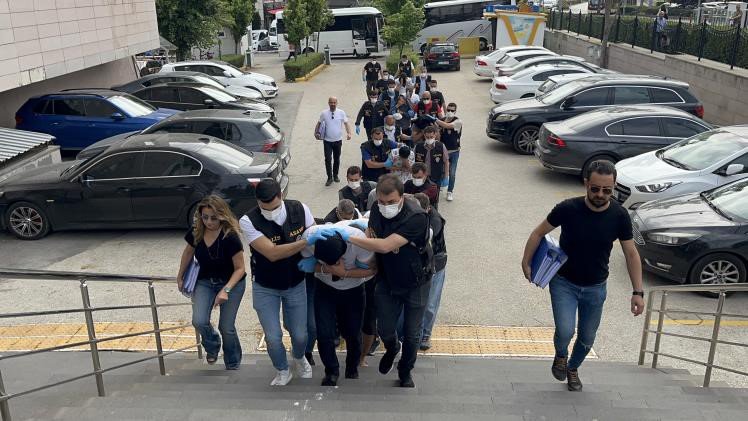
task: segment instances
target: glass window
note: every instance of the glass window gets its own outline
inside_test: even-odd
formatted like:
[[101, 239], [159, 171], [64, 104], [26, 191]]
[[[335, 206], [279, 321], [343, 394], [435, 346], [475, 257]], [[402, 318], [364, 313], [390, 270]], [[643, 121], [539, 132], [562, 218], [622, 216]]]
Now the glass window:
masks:
[[204, 101], [211, 98], [204, 93], [199, 90], [195, 88], [189, 88], [183, 87], [178, 89], [180, 100], [181, 103], [192, 104], [204, 104]]
[[85, 116], [85, 110], [84, 101], [82, 97], [78, 98], [54, 99], [54, 110], [56, 115], [77, 116]]
[[172, 103], [179, 103], [179, 96], [178, 89], [173, 87], [157, 87], [150, 90], [151, 94], [151, 100], [154, 101]]
[[142, 85], [147, 87], [153, 85], [168, 83], [177, 81], [178, 78], [168, 77], [157, 77], [142, 82]]
[[225, 91], [210, 87], [203, 87], [195, 88], [207, 96], [213, 99], [223, 102], [233, 102], [237, 101], [237, 98]]
[[107, 98], [109, 102], [129, 116], [136, 117], [144, 116], [153, 113], [156, 109], [156, 108], [136, 97], [126, 94], [121, 95], [116, 95]]
[[650, 91], [652, 95], [652, 102], [665, 104], [666, 103], [682, 103], [683, 99], [679, 95], [673, 91], [668, 89], [652, 88], [651, 87]]
[[748, 145], [742, 138], [723, 130], [717, 129], [712, 131], [706, 132], [700, 134], [676, 143], [658, 153], [659, 157], [667, 162], [670, 161], [671, 165], [683, 167], [690, 170], [702, 170], [728, 157], [745, 149]]
[[142, 153], [122, 153], [107, 157], [97, 163], [84, 174], [88, 177], [98, 180], [129, 178], [138, 177], [140, 172], [140, 164], [142, 161]]
[[434, 46], [428, 51], [431, 53], [444, 53], [455, 52], [456, 50], [454, 46], [441, 45], [439, 46]]
[[594, 88], [582, 92], [574, 96], [575, 100], [572, 105], [575, 107], [581, 107], [600, 106], [608, 104], [608, 88]]
[[237, 142], [241, 140], [242, 136], [241, 137], [241, 132], [237, 126], [233, 124], [227, 124], [226, 127], [226, 133], [225, 140], [232, 142]]
[[204, 65], [206, 66], [201, 66], [202, 68], [202, 73], [204, 73], [210, 76], [214, 76], [225, 77], [224, 73], [224, 69], [221, 68], [221, 67], [209, 65]]
[[183, 65], [179, 65], [181, 66], [175, 66], [175, 70], [178, 71], [195, 71], [191, 68], [194, 66]]
[[245, 166], [252, 165], [253, 159], [250, 153], [236, 147], [229, 146], [228, 144], [224, 143], [212, 142], [200, 149], [200, 154], [212, 160], [216, 163], [229, 170], [233, 171]]
[[687, 138], [706, 131], [707, 129], [693, 121], [681, 118], [663, 118], [663, 122], [665, 130], [666, 136], [680, 138]]
[[637, 136], [656, 137], [661, 136], [660, 131], [660, 126], [657, 118], [635, 118], [622, 121], [621, 123], [623, 128], [623, 135], [632, 136]]
[[183, 121], [178, 121], [176, 122], [168, 123], [156, 126], [151, 127], [146, 130], [147, 133], [163, 132], [170, 133], [193, 133], [191, 124]]
[[266, 138], [266, 139], [277, 138], [281, 136], [281, 132], [279, 126], [269, 120], [262, 126], [262, 131]]
[[744, 220], [748, 219], [748, 186], [748, 180], [742, 180], [719, 188], [705, 195], [707, 199], [724, 213], [732, 217], [736, 217]]
[[198, 175], [201, 168], [200, 163], [191, 157], [181, 154], [170, 152], [146, 152], [144, 158], [142, 177], [169, 177]]
[[556, 103], [561, 101], [578, 90], [585, 85], [578, 81], [573, 81], [562, 85], [556, 88], [551, 90], [541, 97], [540, 98], [543, 103], [550, 104]]
[[647, 87], [625, 86], [614, 87], [614, 104], [620, 105], [623, 104], [644, 104], [650, 102], [649, 92]]
[[623, 123], [619, 122], [609, 126], [606, 129], [609, 135], [623, 135]]
[[192, 121], [192, 132], [198, 134], [209, 135], [226, 141], [226, 124], [224, 123], [212, 121]]
[[111, 117], [115, 113], [121, 113], [118, 109], [108, 102], [102, 99], [90, 98], [85, 99], [86, 115], [90, 117]]
[[33, 108], [33, 112], [39, 114], [53, 114], [54, 112], [53, 113], [52, 101], [48, 100], [40, 100], [35, 104]]
[[224, 85], [217, 80], [212, 77], [207, 76], [203, 75], [198, 75], [200, 76], [192, 76], [190, 80], [185, 80], [188, 81], [193, 81], [201, 83], [208, 85], [213, 86], [222, 90], [224, 89], [225, 85]]

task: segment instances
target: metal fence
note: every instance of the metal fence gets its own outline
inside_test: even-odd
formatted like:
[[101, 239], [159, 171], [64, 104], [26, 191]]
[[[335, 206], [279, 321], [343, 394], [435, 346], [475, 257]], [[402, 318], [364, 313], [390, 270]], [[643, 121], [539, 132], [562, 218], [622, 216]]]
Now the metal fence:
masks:
[[[748, 68], [748, 29], [735, 26], [715, 25], [704, 22], [700, 24], [681, 17], [677, 19], [669, 19], [662, 33], [658, 33], [654, 17], [628, 16], [617, 15], [610, 18], [614, 20], [610, 29], [609, 42], [622, 43], [668, 54], [686, 54], [695, 56], [700, 60], [704, 58], [730, 65], [731, 70], [734, 66]], [[548, 15], [547, 25], [549, 29], [561, 30], [590, 38], [602, 39], [605, 25], [605, 15], [552, 11]]]

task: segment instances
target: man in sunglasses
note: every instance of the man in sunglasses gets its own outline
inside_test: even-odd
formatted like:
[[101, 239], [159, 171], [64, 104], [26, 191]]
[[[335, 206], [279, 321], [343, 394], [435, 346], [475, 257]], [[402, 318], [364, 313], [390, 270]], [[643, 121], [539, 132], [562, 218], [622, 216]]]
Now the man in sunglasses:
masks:
[[[543, 237], [557, 227], [561, 227], [560, 246], [569, 258], [549, 284], [555, 325], [554, 343], [555, 357], [551, 370], [554, 377], [560, 381], [566, 380], [569, 391], [582, 391], [582, 384], [578, 374], [578, 369], [591, 349], [601, 320], [603, 307], [606, 297], [606, 286], [610, 253], [614, 242], [619, 239], [625, 257], [630, 280], [633, 288], [630, 307], [632, 313], [635, 317], [642, 313], [644, 305], [641, 262], [633, 240], [631, 221], [627, 211], [617, 202], [611, 199], [615, 184], [616, 172], [614, 164], [605, 160], [591, 162], [584, 176], [586, 196], [568, 199], [556, 205], [545, 220], [532, 232], [525, 246], [522, 267], [526, 279], [531, 280], [530, 262]], [[568, 348], [575, 331], [577, 324], [577, 338], [569, 359]]]

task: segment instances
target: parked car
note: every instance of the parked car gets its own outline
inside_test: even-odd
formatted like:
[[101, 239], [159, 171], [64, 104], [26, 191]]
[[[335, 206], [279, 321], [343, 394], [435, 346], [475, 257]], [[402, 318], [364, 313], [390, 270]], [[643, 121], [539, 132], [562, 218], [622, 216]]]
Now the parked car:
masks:
[[587, 77], [591, 75], [597, 75], [597, 73], [565, 73], [567, 74], [562, 74], [551, 76], [536, 89], [535, 95], [536, 97], [546, 93], [565, 83]]
[[560, 64], [575, 65], [586, 69], [594, 73], [616, 73], [616, 72], [604, 69], [592, 63], [586, 62], [583, 58], [565, 55], [558, 55], [556, 56], [544, 56], [532, 58], [521, 62], [514, 66], [508, 67], [497, 64], [494, 76], [509, 76], [522, 70], [529, 67], [545, 64]]
[[542, 0], [542, 6], [545, 8], [550, 9], [557, 8], [558, 6], [558, 0]]
[[147, 87], [133, 93], [133, 95], [155, 106], [162, 106], [185, 111], [200, 109], [237, 109], [247, 111], [253, 111], [268, 114], [275, 122], [276, 118], [274, 109], [268, 105], [248, 100], [243, 100], [226, 92], [209, 85], [185, 82], [174, 82]]
[[562, 121], [545, 123], [541, 128], [535, 153], [544, 167], [560, 172], [578, 175], [584, 174], [588, 165], [595, 160], [603, 159], [615, 162], [670, 145], [678, 141], [714, 129], [711, 125], [685, 111], [665, 106], [649, 105], [606, 107], [588, 112]]
[[690, 91], [687, 83], [659, 78], [631, 77], [618, 78], [608, 75], [597, 75], [567, 83], [541, 96], [510, 101], [493, 107], [488, 116], [486, 132], [489, 137], [512, 145], [517, 152], [525, 154], [532, 154], [538, 137], [539, 128], [543, 123], [564, 120], [597, 108], [608, 105], [630, 105], [653, 104], [669, 105], [686, 111], [700, 118], [703, 117], [703, 106]]
[[83, 159], [97, 155], [115, 143], [124, 142], [131, 136], [139, 134], [172, 133], [189, 133], [207, 135], [220, 139], [251, 152], [273, 153], [277, 154], [285, 169], [290, 161], [290, 151], [285, 139], [285, 135], [276, 124], [265, 115], [257, 114], [251, 114], [238, 110], [198, 110], [182, 112], [149, 127], [142, 131], [117, 136], [100, 141], [90, 146], [79, 153], [77, 159]]
[[158, 84], [174, 82], [191, 82], [200, 83], [213, 86], [219, 89], [224, 90], [233, 95], [243, 99], [248, 99], [267, 104], [260, 93], [253, 89], [223, 83], [212, 77], [198, 72], [161, 72], [146, 76], [133, 81], [126, 84], [114, 86], [111, 89], [131, 94], [143, 88]]
[[280, 163], [275, 154], [252, 154], [220, 140], [203, 135], [185, 134], [153, 134], [132, 136], [124, 142], [113, 145], [94, 157], [84, 160], [67, 161], [22, 172], [0, 184], [0, 212], [3, 227], [20, 239], [35, 240], [43, 237], [50, 232], [75, 229], [105, 229], [187, 227], [191, 224], [197, 203], [208, 194], [216, 194], [226, 199], [236, 214], [240, 216], [257, 206], [253, 186], [263, 178], [274, 178], [280, 183], [285, 194], [288, 187], [288, 178], [282, 171]]
[[442, 68], [450, 68], [459, 71], [460, 69], [460, 55], [455, 44], [451, 43], [432, 43], [425, 51], [423, 56], [424, 66], [429, 69]]
[[558, 56], [556, 53], [549, 50], [524, 50], [508, 52], [500, 59], [496, 63], [496, 68], [504, 68], [513, 67], [524, 61], [537, 57]]
[[489, 92], [491, 100], [495, 103], [499, 103], [511, 100], [523, 98], [534, 97], [537, 89], [543, 83], [551, 76], [567, 74], [593, 74], [590, 70], [574, 65], [544, 65], [546, 64], [527, 68], [510, 76], [498, 76], [493, 78], [492, 85]]
[[189, 61], [185, 62], [169, 63], [163, 66], [161, 72], [184, 71], [190, 71], [203, 73], [216, 78], [221, 82], [231, 85], [244, 87], [256, 90], [265, 98], [272, 98], [278, 96], [278, 89], [275, 81], [272, 77], [258, 73], [252, 72], [244, 72], [230, 64], [224, 62], [214, 61]]
[[496, 62], [509, 52], [516, 51], [550, 51], [543, 47], [527, 45], [519, 45], [513, 46], [502, 47], [486, 54], [477, 56], [474, 61], [474, 73], [479, 76], [486, 77], [493, 77], [493, 73], [495, 70]]
[[643, 262], [643, 269], [677, 282], [706, 285], [738, 284], [746, 282], [746, 264], [748, 257], [748, 180], [743, 179], [708, 191], [677, 196], [669, 199], [648, 202], [635, 211], [632, 216], [635, 243]]
[[616, 166], [618, 174], [614, 196], [625, 207], [634, 211], [647, 201], [669, 198], [681, 194], [702, 192], [748, 176], [748, 125], [722, 127], [689, 138], [662, 149], [620, 161]]
[[157, 60], [147, 60], [140, 69], [139, 74], [140, 76], [144, 76], [155, 73], [159, 72], [162, 66], [162, 62]]
[[118, 134], [143, 129], [167, 117], [177, 113], [176, 109], [157, 108], [137, 98], [125, 93], [101, 89], [83, 89], [66, 91], [32, 97], [15, 113], [16, 129], [45, 133], [55, 136], [57, 144], [64, 150], [80, 150], [102, 139]]

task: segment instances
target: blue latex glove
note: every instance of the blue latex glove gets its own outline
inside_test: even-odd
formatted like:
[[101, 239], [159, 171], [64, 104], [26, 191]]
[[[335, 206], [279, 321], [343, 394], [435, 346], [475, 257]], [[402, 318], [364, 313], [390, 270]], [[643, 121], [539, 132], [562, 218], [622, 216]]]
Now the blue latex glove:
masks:
[[357, 135], [360, 135], [360, 125], [355, 125], [355, 131]]
[[410, 118], [413, 118], [415, 116], [415, 112], [412, 110], [408, 110], [408, 112], [407, 113]]
[[440, 187], [448, 187], [449, 181], [449, 177], [444, 177], [441, 181]]
[[317, 265], [317, 260], [313, 257], [309, 257], [301, 260], [297, 265], [297, 267], [303, 272], [308, 273], [312, 273], [315, 271], [316, 263]]
[[357, 268], [364, 269], [364, 270], [369, 269], [369, 266], [365, 263], [361, 262], [357, 260], [356, 259], [355, 263], [354, 263]]
[[387, 160], [387, 161], [384, 162], [384, 167], [387, 168], [391, 168], [393, 165], [392, 157], [390, 155]]
[[364, 220], [359, 219], [351, 222], [349, 225], [360, 229], [362, 230], [366, 230], [368, 227], [368, 222]]
[[317, 241], [326, 239], [334, 234], [335, 232], [333, 227], [323, 227], [318, 229], [308, 236], [307, 241], [308, 245], [313, 245]]

